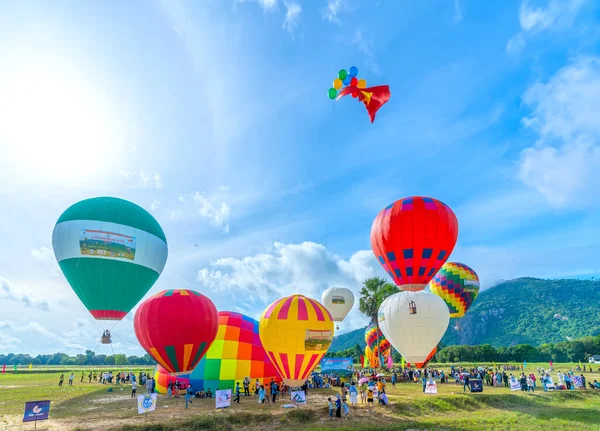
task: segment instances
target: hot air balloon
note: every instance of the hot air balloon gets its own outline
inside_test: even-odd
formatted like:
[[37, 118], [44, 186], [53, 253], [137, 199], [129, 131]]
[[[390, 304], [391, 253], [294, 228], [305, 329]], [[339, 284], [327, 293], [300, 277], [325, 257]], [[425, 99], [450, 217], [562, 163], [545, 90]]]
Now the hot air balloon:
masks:
[[327, 351], [333, 338], [333, 320], [328, 310], [316, 300], [296, 294], [277, 300], [267, 307], [261, 316], [259, 330], [261, 341], [269, 357], [286, 384], [292, 387], [298, 387], [304, 384], [312, 371], [320, 361]]
[[[321, 302], [329, 311], [333, 318], [334, 322], [341, 322], [345, 318], [352, 308], [355, 300], [353, 292], [349, 289], [342, 287], [330, 287], [323, 293]], [[336, 329], [339, 329], [339, 325], [336, 325]]]
[[170, 373], [187, 373], [195, 367], [214, 341], [218, 328], [218, 317], [216, 307], [209, 298], [195, 291], [182, 289], [180, 290], [168, 290], [160, 292], [144, 301], [137, 310], [134, 319], [134, 329], [138, 340], [147, 353]]
[[81, 201], [68, 208], [58, 219], [53, 232], [53, 249], [60, 268], [76, 294], [95, 319], [102, 320], [121, 320], [142, 298], [154, 284], [165, 266], [168, 252], [165, 234], [156, 220], [144, 209], [130, 202], [121, 199], [109, 197], [99, 197]]
[[446, 205], [438, 200], [427, 197], [409, 197], [394, 202], [380, 212], [373, 223], [371, 231], [371, 243], [373, 252], [380, 263], [393, 280], [403, 291], [417, 291], [422, 290], [446, 261], [455, 246], [458, 233], [458, 222], [452, 210]]
[[475, 271], [468, 266], [461, 263], [451, 262], [447, 262], [440, 270], [429, 284], [431, 292], [442, 298], [446, 303], [450, 312], [450, 317], [455, 318], [463, 317], [476, 298], [478, 294], [480, 287], [479, 279]]
[[378, 320], [381, 331], [399, 353], [410, 363], [418, 363], [425, 362], [430, 353], [437, 345], [446, 331], [449, 321], [449, 315], [448, 308], [443, 300], [430, 292], [424, 291], [413, 292], [409, 291], [403, 291], [390, 296], [381, 304], [378, 314]]
[[[365, 333], [365, 339], [367, 346], [371, 349], [374, 354], [378, 355], [387, 356], [389, 353], [391, 345], [390, 344], [383, 334], [379, 328], [379, 334], [377, 334], [377, 324], [371, 324], [366, 328]], [[377, 342], [379, 337], [379, 345]]]
[[437, 351], [437, 345], [431, 352], [425, 360], [425, 361], [417, 363], [414, 365], [418, 368], [425, 368], [433, 358], [435, 355]]
[[165, 393], [169, 381], [174, 380], [183, 381], [198, 389], [234, 388], [236, 382], [241, 382], [246, 377], [250, 378], [252, 385], [258, 379], [261, 384], [267, 384], [273, 379], [282, 380], [262, 346], [259, 334], [259, 322], [252, 318], [236, 312], [223, 311], [218, 313], [219, 326], [215, 340], [199, 363], [190, 373], [176, 376], [169, 374], [167, 370], [159, 366], [156, 373], [157, 388], [159, 392]]

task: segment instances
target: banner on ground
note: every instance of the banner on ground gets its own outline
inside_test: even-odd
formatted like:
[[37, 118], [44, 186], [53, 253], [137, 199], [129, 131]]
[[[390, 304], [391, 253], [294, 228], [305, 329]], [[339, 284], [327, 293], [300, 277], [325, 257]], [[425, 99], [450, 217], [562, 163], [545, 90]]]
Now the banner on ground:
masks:
[[519, 381], [513, 376], [514, 377], [510, 378], [510, 387], [511, 391], [514, 391], [521, 390], [521, 387]]
[[473, 392], [483, 392], [483, 383], [481, 379], [471, 379], [470, 381], [469, 379], [470, 391]]
[[216, 393], [216, 407], [217, 409], [230, 407], [231, 403], [232, 390], [231, 389], [227, 389], [225, 390], [217, 390]]
[[437, 386], [436, 382], [432, 380], [428, 380], [426, 384], [425, 393], [428, 394], [437, 394]]
[[297, 404], [306, 404], [306, 395], [304, 391], [292, 391], [291, 394], [291, 401]]
[[40, 401], [26, 402], [25, 407], [23, 422], [27, 422], [45, 420], [49, 420], [50, 400], [46, 400], [44, 401]]
[[352, 370], [353, 364], [353, 360], [350, 356], [346, 358], [323, 358], [320, 363], [321, 369], [321, 373], [336, 372], [348, 372]]
[[156, 392], [151, 394], [138, 395], [138, 414], [143, 414], [154, 411], [156, 409], [157, 397]]
[[554, 383], [551, 377], [547, 377], [546, 384], [546, 386], [547, 390], [552, 391], [554, 391], [555, 388]]

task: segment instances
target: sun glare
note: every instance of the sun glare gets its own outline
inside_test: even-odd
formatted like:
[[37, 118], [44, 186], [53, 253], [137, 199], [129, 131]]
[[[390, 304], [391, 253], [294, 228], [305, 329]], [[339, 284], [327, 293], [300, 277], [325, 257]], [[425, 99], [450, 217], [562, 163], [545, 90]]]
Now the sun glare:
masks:
[[0, 159], [3, 165], [15, 175], [37, 181], [78, 184], [107, 174], [118, 157], [121, 139], [119, 125], [109, 99], [100, 91], [89, 84], [94, 80], [87, 81], [71, 71], [60, 67], [50, 70], [45, 66], [21, 68], [0, 84]]

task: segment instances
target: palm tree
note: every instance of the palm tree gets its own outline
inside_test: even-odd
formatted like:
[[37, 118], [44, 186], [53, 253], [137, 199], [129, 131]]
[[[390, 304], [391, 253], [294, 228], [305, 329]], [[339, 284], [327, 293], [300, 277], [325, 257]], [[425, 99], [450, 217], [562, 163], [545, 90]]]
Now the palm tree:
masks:
[[359, 310], [364, 314], [371, 319], [371, 323], [377, 323], [377, 317], [379, 308], [381, 304], [386, 298], [399, 291], [397, 287], [383, 279], [379, 277], [375, 277], [364, 280], [360, 293], [359, 306]]
[[[360, 292], [359, 307], [360, 311], [371, 319], [371, 323], [377, 325], [377, 346], [380, 345], [379, 339], [378, 312], [380, 305], [386, 298], [399, 291], [397, 287], [381, 278], [377, 277], [373, 277], [365, 280]], [[379, 352], [379, 361], [381, 367], [383, 363], [381, 352]]]

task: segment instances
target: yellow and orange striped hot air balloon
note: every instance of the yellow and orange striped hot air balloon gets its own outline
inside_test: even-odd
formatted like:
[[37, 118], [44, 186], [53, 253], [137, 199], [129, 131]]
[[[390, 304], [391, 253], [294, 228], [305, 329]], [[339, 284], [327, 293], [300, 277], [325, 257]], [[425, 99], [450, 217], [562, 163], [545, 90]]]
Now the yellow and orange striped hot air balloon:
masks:
[[303, 385], [329, 348], [333, 337], [334, 322], [330, 313], [322, 304], [315, 300], [297, 294], [279, 299], [266, 308], [261, 317], [259, 329], [260, 338], [265, 350], [286, 384], [292, 387], [297, 387]]

